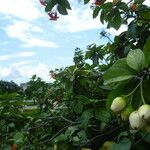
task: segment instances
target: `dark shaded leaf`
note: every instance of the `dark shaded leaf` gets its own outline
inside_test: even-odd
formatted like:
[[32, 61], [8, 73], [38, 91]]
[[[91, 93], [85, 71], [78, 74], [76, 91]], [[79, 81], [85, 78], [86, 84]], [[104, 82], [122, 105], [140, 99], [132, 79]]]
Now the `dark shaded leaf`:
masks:
[[63, 15], [68, 15], [67, 9], [63, 6], [62, 5], [58, 5], [57, 8], [58, 12]]

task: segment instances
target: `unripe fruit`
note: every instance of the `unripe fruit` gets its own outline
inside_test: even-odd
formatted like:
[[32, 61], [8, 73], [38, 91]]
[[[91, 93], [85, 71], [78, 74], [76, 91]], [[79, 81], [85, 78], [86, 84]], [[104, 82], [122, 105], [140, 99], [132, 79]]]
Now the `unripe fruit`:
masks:
[[119, 112], [125, 108], [126, 104], [125, 100], [121, 97], [116, 97], [113, 101], [110, 108], [113, 112]]
[[142, 126], [143, 128], [145, 124], [145, 120], [143, 120], [139, 115], [138, 111], [134, 111], [130, 114], [129, 119], [129, 121], [132, 128], [137, 130], [142, 128]]
[[85, 148], [81, 148], [81, 150], [91, 150], [93, 149]]
[[142, 105], [141, 107], [139, 107], [138, 111], [139, 115], [142, 119], [149, 120], [150, 118], [150, 105], [146, 104]]
[[100, 150], [107, 150], [111, 147], [114, 142], [110, 141], [108, 141], [104, 142], [104, 143]]
[[125, 121], [127, 121], [129, 119], [129, 115], [133, 112], [133, 110], [132, 106], [129, 106], [125, 108], [121, 113], [121, 119]]
[[57, 144], [54, 145], [54, 150], [58, 150]]

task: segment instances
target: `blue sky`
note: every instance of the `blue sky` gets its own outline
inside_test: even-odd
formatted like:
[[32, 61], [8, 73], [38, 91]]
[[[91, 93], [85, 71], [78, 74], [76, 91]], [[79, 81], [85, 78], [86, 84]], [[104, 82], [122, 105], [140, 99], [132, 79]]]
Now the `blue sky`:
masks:
[[[0, 71], [0, 79], [7, 80], [13, 80], [18, 83], [26, 82], [30, 79], [33, 74], [36, 74], [46, 81], [51, 81], [48, 75], [50, 70], [61, 67], [64, 67], [72, 64], [72, 60], [75, 48], [79, 47], [84, 50], [86, 50], [86, 46], [91, 43], [102, 44], [108, 41], [100, 39], [99, 32], [105, 28], [99, 21], [99, 19], [92, 19], [92, 11], [89, 5], [85, 6], [75, 0], [69, 0], [72, 4], [72, 10], [70, 11], [68, 16], [62, 16], [56, 21], [50, 21], [47, 15], [44, 11], [44, 7], [41, 6], [38, 0], [1, 0], [0, 11]], [[113, 38], [114, 34], [118, 34], [127, 28], [124, 25], [120, 30], [116, 32], [115, 30], [111, 29], [108, 30]]]

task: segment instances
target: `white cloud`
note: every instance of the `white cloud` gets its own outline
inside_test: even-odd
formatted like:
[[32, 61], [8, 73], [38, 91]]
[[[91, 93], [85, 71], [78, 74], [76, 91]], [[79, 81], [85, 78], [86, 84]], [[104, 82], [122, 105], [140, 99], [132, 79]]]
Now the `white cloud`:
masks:
[[13, 67], [20, 67], [26, 65], [27, 65], [33, 62], [32, 60], [27, 60], [29, 61], [25, 61], [17, 62], [12, 64]]
[[23, 51], [17, 54], [18, 57], [28, 57], [36, 55], [35, 54], [35, 52], [31, 51]]
[[35, 47], [33, 46], [42, 47], [46, 47], [55, 48], [59, 46], [54, 42], [45, 40], [39, 39], [35, 37], [31, 37], [33, 38], [28, 38], [30, 39], [26, 40], [26, 44], [23, 46], [30, 47]]
[[5, 56], [0, 56], [0, 61], [4, 61], [8, 60], [13, 56], [9, 55], [3, 55]]
[[50, 78], [49, 73], [50, 70], [53, 70], [57, 68], [66, 67], [66, 65], [64, 64], [55, 64], [47, 65], [43, 63], [37, 63], [36, 65], [30, 64], [34, 62], [32, 60], [28, 60], [26, 61], [20, 61], [10, 64], [12, 65], [5, 66], [1, 66], [1, 63], [0, 66], [0, 79], [3, 80], [12, 80], [18, 83], [21, 83], [29, 81], [31, 77], [35, 74], [39, 77], [41, 77], [44, 81], [51, 82], [54, 80]]
[[38, 37], [38, 33], [43, 34], [44, 34], [44, 32], [42, 28], [35, 23], [35, 21], [44, 15], [45, 15], [46, 18], [46, 14], [41, 12], [44, 11], [44, 10], [39, 1], [40, 0], [3, 0], [2, 2], [1, 0], [0, 10], [0, 14], [3, 14], [5, 18], [8, 18], [12, 23], [3, 27], [3, 28], [7, 34], [10, 38], [15, 38], [23, 42], [22, 46], [27, 47], [47, 47], [54, 48], [58, 47], [56, 43], [52, 41], [47, 40], [41, 37], [42, 36]]
[[6, 68], [0, 66], [0, 79], [5, 78], [6, 76], [6, 78], [10, 75], [12, 71], [11, 68], [6, 67]]
[[67, 16], [61, 16], [56, 23], [54, 27], [58, 30], [63, 31], [73, 32], [77, 32], [93, 29], [98, 29], [103, 27], [103, 26], [100, 22], [98, 18], [94, 19], [92, 17], [92, 10], [88, 7], [84, 6], [83, 8], [83, 6], [80, 8], [73, 8], [71, 9], [73, 10], [69, 11], [69, 15]]
[[10, 55], [1, 55], [0, 57], [0, 61], [5, 61], [9, 60], [13, 58], [26, 57], [30, 57], [36, 55], [36, 53], [32, 51], [21, 51], [23, 52], [8, 54]]
[[30, 78], [35, 74], [39, 77], [40, 77], [44, 80], [48, 82], [52, 81], [51, 80], [49, 74], [49, 72], [51, 68], [54, 69], [54, 65], [50, 66], [45, 65], [47, 64], [39, 63], [35, 66], [28, 65], [32, 62], [28, 61], [21, 61], [23, 62], [19, 62], [12, 64], [10, 65], [12, 66], [8, 66], [4, 67], [0, 66], [0, 79], [5, 80], [13, 80], [18, 83], [26, 82], [29, 81]]
[[0, 13], [4, 14], [11, 17], [16, 17], [20, 19], [22, 19], [28, 21], [32, 21], [40, 17], [41, 15], [40, 9], [38, 9], [38, 4], [40, 7], [39, 1], [37, 0], [1, 0], [0, 9]]
[[46, 40], [36, 37], [32, 31], [35, 32], [42, 32], [43, 30], [43, 29], [31, 23], [24, 21], [14, 21], [13, 24], [9, 25], [4, 28], [5, 30], [5, 31], [10, 38], [14, 38], [18, 39], [23, 42], [24, 42], [23, 46], [28, 47], [36, 47], [34, 46], [41, 47], [47, 47], [54, 48], [58, 47], [56, 43], [52, 41]]
[[144, 4], [149, 6], [150, 8], [150, 0], [145, 0], [144, 3]]

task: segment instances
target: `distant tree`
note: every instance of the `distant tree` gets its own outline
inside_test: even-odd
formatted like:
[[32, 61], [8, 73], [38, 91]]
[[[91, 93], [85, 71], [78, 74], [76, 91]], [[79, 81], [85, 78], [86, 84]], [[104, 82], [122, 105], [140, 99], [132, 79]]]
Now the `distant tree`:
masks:
[[9, 92], [7, 93], [20, 92], [22, 89], [18, 86], [20, 85], [18, 85], [14, 82], [12, 81], [8, 82], [10, 81], [6, 81], [0, 80], [0, 93], [2, 93]]

